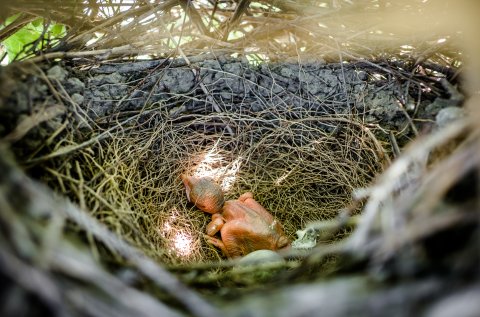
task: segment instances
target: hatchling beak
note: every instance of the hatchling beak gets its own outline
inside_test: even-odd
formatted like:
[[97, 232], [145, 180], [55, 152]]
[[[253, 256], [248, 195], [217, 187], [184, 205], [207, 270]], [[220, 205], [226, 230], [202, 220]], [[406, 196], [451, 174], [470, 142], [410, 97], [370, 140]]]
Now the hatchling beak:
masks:
[[190, 185], [191, 185], [190, 177], [183, 175], [181, 175], [181, 178], [184, 184], [188, 201], [192, 201], [190, 199], [190, 193], [191, 189]]

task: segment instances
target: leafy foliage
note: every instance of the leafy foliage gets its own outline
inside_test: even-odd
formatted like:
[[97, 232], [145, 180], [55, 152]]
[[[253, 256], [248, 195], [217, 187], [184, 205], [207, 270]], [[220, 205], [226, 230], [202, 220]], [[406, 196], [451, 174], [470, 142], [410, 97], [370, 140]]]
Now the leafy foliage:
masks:
[[[35, 53], [36, 51], [50, 48], [58, 44], [61, 38], [65, 36], [66, 32], [66, 27], [62, 24], [53, 23], [42, 18], [38, 18], [22, 27], [17, 31], [2, 42], [8, 56], [8, 61], [10, 62], [24, 58]], [[18, 14], [7, 19], [6, 23], [1, 27], [3, 28], [16, 20], [19, 16]]]

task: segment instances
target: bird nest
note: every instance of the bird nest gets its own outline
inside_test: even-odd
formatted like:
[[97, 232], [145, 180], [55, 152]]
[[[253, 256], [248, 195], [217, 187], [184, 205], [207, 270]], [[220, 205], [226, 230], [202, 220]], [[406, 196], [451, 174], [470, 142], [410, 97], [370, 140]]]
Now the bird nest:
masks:
[[100, 135], [109, 129], [108, 136], [76, 151], [72, 160], [55, 159], [49, 163], [43, 178], [50, 186], [72, 198], [115, 232], [143, 250], [151, 257], [165, 263], [186, 263], [221, 260], [222, 256], [217, 249], [205, 243], [202, 235], [211, 217], [188, 203], [180, 177], [182, 173], [200, 176], [211, 176], [220, 183], [228, 199], [235, 199], [247, 190], [253, 192], [255, 199], [281, 221], [288, 236], [294, 241], [296, 231], [302, 229], [308, 222], [335, 218], [350, 201], [354, 188], [365, 187], [382, 167], [383, 152], [376, 138], [358, 119], [339, 116], [315, 116], [297, 111], [298, 119], [288, 118], [289, 113], [282, 113], [271, 104], [268, 111], [276, 120], [269, 120], [253, 113], [206, 113], [202, 115], [187, 115], [172, 119], [169, 114], [156, 108], [136, 115], [124, 121], [114, 120], [106, 127], [91, 131], [92, 135]]
[[[70, 101], [70, 106], [52, 113], [38, 129], [38, 135], [50, 135], [24, 154], [26, 164], [34, 167], [36, 175], [56, 191], [67, 196], [113, 231], [159, 262], [173, 265], [217, 261], [223, 257], [219, 250], [207, 244], [203, 236], [211, 215], [202, 212], [188, 202], [180, 177], [184, 174], [213, 177], [222, 187], [227, 199], [236, 199], [244, 192], [252, 192], [256, 200], [281, 221], [288, 237], [293, 241], [297, 232], [311, 222], [332, 219], [346, 210], [349, 215], [357, 213], [362, 206], [352, 200], [353, 190], [366, 187], [389, 160], [384, 144], [387, 136], [392, 141], [404, 139], [416, 129], [407, 113], [390, 91], [404, 87], [403, 75], [410, 72], [403, 63], [397, 69], [382, 63], [320, 64], [307, 65], [285, 64], [255, 67], [243, 61], [227, 59], [214, 61], [206, 59], [196, 65], [200, 70], [201, 80], [191, 76], [191, 67], [175, 62], [179, 66], [159, 70], [160, 61], [105, 65], [87, 72], [81, 63], [74, 68], [50, 66], [38, 71], [37, 77], [46, 82], [50, 92], [32, 82], [33, 88], [42, 99], [63, 98]], [[437, 84], [431, 93], [424, 92], [417, 103], [434, 110], [442, 85]], [[92, 252], [98, 254], [97, 246], [93, 239], [88, 239]], [[342, 231], [327, 239], [341, 239], [348, 231]], [[382, 73], [395, 76], [388, 81]], [[413, 78], [414, 84], [425, 79]], [[417, 95], [413, 87], [409, 94]]]

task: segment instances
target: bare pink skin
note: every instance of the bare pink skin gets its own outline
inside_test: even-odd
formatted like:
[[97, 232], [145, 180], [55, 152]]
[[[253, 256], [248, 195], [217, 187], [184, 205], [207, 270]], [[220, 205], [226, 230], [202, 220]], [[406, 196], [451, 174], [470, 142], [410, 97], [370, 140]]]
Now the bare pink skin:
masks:
[[[214, 183], [210, 178], [198, 178], [182, 176], [186, 189], [188, 199], [194, 203], [197, 207], [206, 212], [212, 214], [212, 220], [207, 226], [205, 238], [207, 242], [219, 248], [227, 257], [232, 258], [242, 256], [254, 251], [263, 249], [276, 250], [288, 247], [290, 242], [284, 233], [281, 224], [264, 208], [259, 203], [253, 199], [253, 194], [249, 192], [243, 194], [236, 200], [230, 200], [223, 203], [223, 194], [219, 195], [219, 186]], [[221, 238], [214, 237], [219, 233]], [[218, 207], [223, 204], [223, 208]]]
[[199, 178], [191, 176], [182, 175], [181, 177], [184, 184], [188, 200], [196, 205], [200, 209], [208, 213], [213, 214], [221, 211], [222, 207], [224, 203], [224, 198], [222, 190], [220, 186], [214, 182], [214, 180], [208, 177], [203, 177]]

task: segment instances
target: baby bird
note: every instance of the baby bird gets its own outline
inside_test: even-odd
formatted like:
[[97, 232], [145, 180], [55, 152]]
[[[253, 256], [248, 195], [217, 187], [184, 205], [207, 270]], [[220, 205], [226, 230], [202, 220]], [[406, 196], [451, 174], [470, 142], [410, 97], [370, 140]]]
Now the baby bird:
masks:
[[199, 178], [185, 175], [181, 175], [181, 178], [185, 186], [187, 197], [187, 199], [200, 209], [208, 213], [213, 214], [217, 213], [221, 211], [224, 203], [224, 196], [223, 192], [221, 188], [212, 178], [208, 177], [203, 177]]
[[182, 175], [182, 179], [185, 186], [188, 200], [193, 203], [200, 209], [208, 213], [212, 214], [212, 221], [207, 225], [205, 238], [208, 243], [217, 247], [229, 258], [233, 258], [243, 256], [257, 250], [277, 250], [288, 248], [290, 244], [288, 237], [284, 234], [282, 226], [270, 213], [253, 198], [253, 194], [249, 192], [243, 194], [236, 200], [230, 200], [225, 203], [223, 193], [219, 185], [215, 183], [213, 179], [208, 177], [197, 178], [195, 177]]

